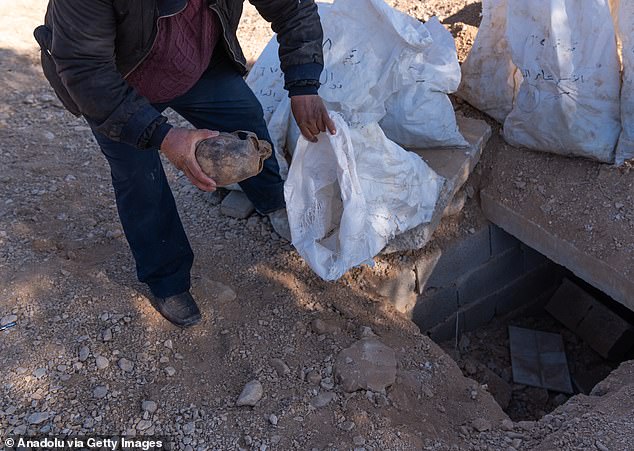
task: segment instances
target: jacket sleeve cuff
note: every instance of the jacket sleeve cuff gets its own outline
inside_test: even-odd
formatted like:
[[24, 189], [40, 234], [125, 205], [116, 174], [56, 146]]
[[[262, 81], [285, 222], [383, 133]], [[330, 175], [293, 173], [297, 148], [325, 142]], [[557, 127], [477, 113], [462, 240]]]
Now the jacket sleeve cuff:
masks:
[[143, 149], [147, 147], [151, 136], [155, 133], [153, 132], [168, 120], [149, 103], [139, 109], [130, 117], [121, 131], [120, 141], [138, 148]]
[[162, 143], [165, 137], [168, 133], [173, 127], [167, 123], [163, 123], [157, 126], [147, 142], [147, 149], [160, 149]]
[[301, 95], [318, 95], [318, 87], [319, 89], [318, 83], [314, 85], [300, 86], [292, 86], [288, 87], [288, 93], [289, 97]]
[[307, 63], [286, 67], [284, 70], [285, 87], [287, 90], [289, 86], [297, 82], [306, 81], [311, 81], [316, 82], [319, 86], [319, 80], [323, 69], [323, 65], [316, 63]]

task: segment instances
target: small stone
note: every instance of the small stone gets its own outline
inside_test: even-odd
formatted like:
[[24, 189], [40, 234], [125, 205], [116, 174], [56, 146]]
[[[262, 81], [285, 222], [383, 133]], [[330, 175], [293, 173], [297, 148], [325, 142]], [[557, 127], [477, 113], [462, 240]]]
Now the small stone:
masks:
[[169, 340], [165, 340], [164, 345], [167, 348], [171, 350], [173, 349], [173, 343], [171, 339], [167, 339]]
[[257, 380], [253, 380], [245, 385], [236, 403], [237, 406], [255, 406], [260, 400], [263, 396], [263, 387], [261, 383]]
[[49, 419], [50, 415], [48, 412], [37, 412], [30, 415], [27, 420], [29, 424], [40, 424]]
[[158, 408], [157, 402], [149, 400], [144, 400], [141, 406], [143, 411], [147, 412], [151, 414], [155, 413]]
[[86, 361], [90, 354], [90, 351], [88, 346], [82, 346], [79, 350], [79, 360], [82, 362]]
[[306, 376], [306, 380], [310, 383], [314, 385], [318, 385], [319, 384], [321, 380], [321, 376], [319, 372], [314, 370], [309, 372], [308, 372]]
[[144, 431], [148, 429], [152, 426], [152, 422], [149, 420], [141, 420], [137, 423], [136, 428], [139, 431]]
[[365, 326], [361, 326], [359, 330], [359, 334], [361, 338], [365, 338], [376, 337], [376, 335], [371, 327]]
[[351, 421], [344, 421], [344, 422], [339, 424], [338, 426], [341, 430], [348, 431], [348, 432], [354, 429], [355, 427], [355, 423]]
[[107, 395], [108, 391], [107, 387], [102, 385], [95, 387], [93, 391], [93, 397], [97, 399], [101, 399], [105, 397]]
[[472, 425], [478, 432], [482, 432], [489, 431], [491, 428], [491, 423], [487, 420], [483, 418], [476, 418], [476, 419], [472, 421]]
[[335, 385], [333, 379], [329, 377], [328, 377], [321, 380], [320, 385], [323, 389], [328, 390], [333, 390]]
[[192, 435], [195, 431], [195, 423], [193, 422], [189, 422], [184, 425], [183, 424], [182, 430], [185, 435]]
[[37, 379], [41, 379], [46, 373], [47, 372], [46, 368], [38, 368], [33, 372], [33, 376]]
[[109, 327], [102, 332], [102, 339], [104, 342], [108, 342], [112, 340], [113, 334], [112, 336], [112, 331]]
[[359, 340], [350, 347], [342, 351], [337, 358], [335, 369], [335, 374], [344, 391], [351, 393], [363, 389], [378, 392], [384, 392], [386, 388], [394, 384], [396, 377], [396, 357], [393, 349], [389, 348], [376, 338], [372, 337]]
[[361, 436], [355, 436], [353, 439], [353, 443], [357, 446], [363, 446], [365, 443], [365, 439]]
[[271, 414], [268, 419], [271, 424], [275, 426], [278, 424], [278, 418], [275, 414]]
[[169, 366], [165, 368], [165, 372], [169, 378], [170, 377], [175, 376], [176, 372], [175, 368]]
[[310, 403], [314, 408], [320, 408], [324, 407], [334, 400], [336, 396], [333, 392], [326, 391], [320, 393], [311, 400]]
[[274, 369], [277, 372], [278, 376], [284, 376], [289, 375], [291, 371], [287, 364], [285, 362], [278, 358], [271, 360], [271, 365]]
[[132, 372], [134, 367], [134, 363], [129, 360], [125, 358], [121, 358], [118, 362], [118, 365], [121, 370], [125, 372]]
[[0, 326], [6, 326], [6, 325], [17, 321], [17, 315], [13, 314], [8, 314], [10, 315], [5, 315], [0, 321]]
[[596, 440], [595, 443], [595, 447], [600, 451], [609, 451], [609, 448], [599, 440]]
[[510, 419], [506, 419], [502, 421], [501, 426], [502, 430], [507, 431], [512, 431], [514, 427], [513, 421], [509, 420]]
[[109, 365], [109, 360], [105, 357], [101, 356], [97, 356], [95, 360], [96, 364], [96, 367], [101, 370], [107, 368]]

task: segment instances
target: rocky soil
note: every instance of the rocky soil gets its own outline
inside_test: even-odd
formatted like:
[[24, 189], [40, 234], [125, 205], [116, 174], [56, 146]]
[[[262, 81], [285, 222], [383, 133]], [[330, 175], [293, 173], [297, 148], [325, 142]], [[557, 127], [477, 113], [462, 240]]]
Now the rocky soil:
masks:
[[[179, 450], [253, 449], [366, 450], [461, 449], [633, 449], [633, 365], [625, 364], [589, 396], [577, 396], [539, 422], [511, 423], [488, 391], [488, 387], [465, 377], [449, 356], [388, 305], [372, 298], [355, 282], [354, 273], [333, 284], [319, 280], [286, 242], [273, 233], [266, 219], [258, 216], [241, 221], [220, 216], [219, 203], [225, 193], [201, 194], [166, 162], [166, 170], [197, 258], [193, 272], [193, 289], [205, 317], [199, 326], [185, 331], [170, 326], [149, 306], [147, 290], [136, 281], [133, 261], [119, 226], [107, 166], [85, 123], [64, 111], [40, 73], [31, 31], [42, 19], [46, 1], [0, 3], [0, 293], [0, 326], [12, 326], [0, 333], [0, 438], [22, 434], [163, 436]], [[396, 6], [422, 19], [436, 11], [466, 43], [470, 38], [463, 31], [477, 25], [478, 3], [459, 0], [429, 2], [393, 1]], [[254, 59], [271, 34], [249, 6], [241, 33], [249, 57]]]

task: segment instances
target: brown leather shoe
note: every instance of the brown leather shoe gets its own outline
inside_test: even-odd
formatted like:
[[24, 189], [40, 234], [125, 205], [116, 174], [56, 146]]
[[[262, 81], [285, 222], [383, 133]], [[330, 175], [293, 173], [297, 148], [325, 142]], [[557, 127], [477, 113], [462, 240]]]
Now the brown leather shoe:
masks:
[[201, 322], [201, 314], [197, 305], [189, 291], [165, 298], [151, 297], [150, 301], [153, 307], [164, 317], [172, 323], [180, 327], [189, 327]]

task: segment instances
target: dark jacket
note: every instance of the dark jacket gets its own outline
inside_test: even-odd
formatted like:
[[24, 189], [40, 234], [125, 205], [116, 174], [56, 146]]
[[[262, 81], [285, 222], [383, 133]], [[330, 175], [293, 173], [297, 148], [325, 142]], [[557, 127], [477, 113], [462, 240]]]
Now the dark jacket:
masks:
[[[139, 148], [146, 148], [156, 137], [166, 120], [148, 101], [129, 86], [125, 79], [147, 56], [155, 40], [158, 18], [176, 14], [185, 8], [188, 0], [50, 0], [44, 23], [33, 32], [42, 50], [42, 64], [45, 75], [62, 102], [73, 114], [85, 116], [100, 132], [113, 140], [123, 142]], [[285, 75], [285, 86], [291, 94], [316, 94], [323, 65], [322, 46], [323, 33], [314, 0], [250, 0], [279, 36], [281, 67]], [[216, 12], [222, 25], [224, 46], [240, 71], [246, 74], [246, 62], [235, 33], [242, 13], [243, 0], [208, 0], [209, 7]]]

